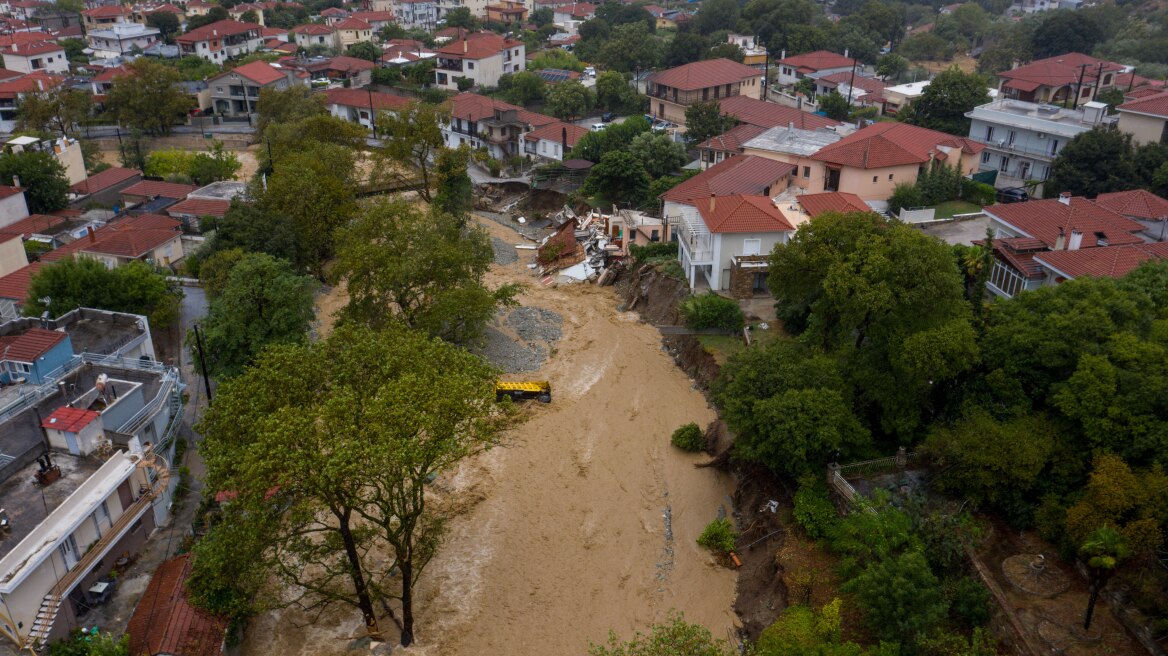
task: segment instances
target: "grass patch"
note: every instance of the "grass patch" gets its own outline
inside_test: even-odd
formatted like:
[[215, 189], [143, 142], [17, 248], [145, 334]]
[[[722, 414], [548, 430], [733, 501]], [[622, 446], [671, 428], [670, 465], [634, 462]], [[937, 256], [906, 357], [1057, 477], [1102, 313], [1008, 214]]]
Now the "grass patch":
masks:
[[935, 206], [935, 219], [946, 219], [951, 218], [955, 215], [982, 211], [982, 207], [976, 204], [958, 200], [954, 200], [941, 203]]
[[[732, 355], [748, 348], [739, 332], [733, 335], [697, 335], [696, 338], [709, 353], [714, 356], [716, 362], [721, 365]], [[768, 322], [769, 327], [766, 331], [756, 327], [757, 323], [749, 324], [754, 327], [751, 333], [751, 348], [764, 346], [784, 337], [783, 331], [777, 329], [775, 322]]]

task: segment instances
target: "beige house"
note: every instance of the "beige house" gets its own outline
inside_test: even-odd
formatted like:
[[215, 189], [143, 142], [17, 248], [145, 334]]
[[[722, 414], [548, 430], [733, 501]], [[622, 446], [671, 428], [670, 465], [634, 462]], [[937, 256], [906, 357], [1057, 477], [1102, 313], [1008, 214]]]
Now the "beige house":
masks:
[[23, 234], [0, 232], [0, 278], [29, 265], [24, 247]]
[[804, 192], [822, 192], [822, 184], [826, 176], [826, 164], [813, 158], [813, 155], [839, 141], [843, 137], [831, 129], [819, 129], [809, 130], [789, 126], [772, 128], [742, 143], [742, 155], [751, 155], [784, 162], [796, 166], [791, 175], [791, 184]]
[[757, 69], [723, 58], [695, 62], [652, 74], [648, 79], [648, 94], [650, 98], [650, 112], [657, 118], [685, 125], [685, 110], [692, 104], [717, 100], [740, 95], [759, 96], [763, 73]]
[[360, 42], [372, 42], [373, 38], [373, 27], [366, 21], [355, 18], [348, 18], [335, 24], [342, 47], [343, 49]]
[[29, 212], [24, 193], [24, 189], [14, 186], [0, 185], [0, 232], [6, 227], [29, 216]]
[[342, 46], [339, 33], [335, 26], [319, 24], [307, 24], [292, 28], [291, 33], [297, 46], [307, 49], [317, 46], [321, 46], [333, 49], [338, 49]]
[[1129, 100], [1117, 107], [1119, 114], [1118, 129], [1131, 135], [1134, 143], [1138, 145], [1153, 143], [1168, 143], [1168, 90]]

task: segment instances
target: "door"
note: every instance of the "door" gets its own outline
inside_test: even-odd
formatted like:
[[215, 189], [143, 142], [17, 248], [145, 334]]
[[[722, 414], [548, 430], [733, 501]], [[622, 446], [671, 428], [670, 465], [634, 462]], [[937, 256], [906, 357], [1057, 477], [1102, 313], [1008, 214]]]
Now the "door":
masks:
[[73, 568], [78, 562], [80, 557], [77, 545], [73, 535], [70, 535], [61, 545], [61, 551], [67, 569]]

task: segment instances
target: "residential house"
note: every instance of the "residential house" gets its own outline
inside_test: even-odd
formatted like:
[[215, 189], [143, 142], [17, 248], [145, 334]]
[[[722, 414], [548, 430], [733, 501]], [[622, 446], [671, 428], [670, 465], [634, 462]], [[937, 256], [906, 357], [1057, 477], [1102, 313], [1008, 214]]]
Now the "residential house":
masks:
[[1036, 61], [997, 74], [997, 88], [1002, 97], [1044, 104], [1058, 104], [1071, 103], [1073, 107], [1094, 100], [1097, 93], [1115, 87], [1118, 76], [1127, 70], [1123, 65], [1098, 59], [1079, 53], [1069, 53]]
[[1168, 260], [1168, 242], [1158, 242], [1075, 250], [1045, 251], [1035, 254], [1034, 259], [1046, 272], [1046, 284], [1056, 284], [1081, 277], [1106, 277], [1119, 278], [1129, 273], [1144, 262], [1152, 260]]
[[121, 190], [141, 180], [142, 174], [140, 170], [117, 167], [111, 167], [93, 175], [80, 182], [70, 186], [69, 191], [72, 205], [79, 208], [93, 203], [109, 207], [117, 206], [120, 201], [120, 194]]
[[29, 264], [24, 245], [24, 239], [21, 233], [0, 230], [0, 277], [6, 276], [25, 267]]
[[28, 297], [32, 276], [41, 266], [41, 262], [33, 262], [28, 265], [0, 278], [0, 320], [7, 321], [18, 318], [21, 314], [21, 310]]
[[813, 194], [805, 194], [797, 187], [792, 187], [788, 192], [776, 198], [775, 203], [786, 219], [796, 229], [804, 223], [816, 217], [829, 212], [842, 213], [873, 212], [873, 208], [867, 204], [857, 195], [844, 192], [828, 192]]
[[467, 78], [476, 86], [495, 87], [502, 75], [525, 70], [525, 47], [522, 41], [510, 39], [491, 33], [481, 32], [467, 35], [464, 39], [450, 43], [437, 50], [435, 77], [436, 85], [443, 89], [457, 89], [459, 78]]
[[259, 31], [260, 35], [265, 41], [278, 40], [284, 42], [290, 42], [289, 30], [286, 28], [280, 28], [264, 26]]
[[1062, 147], [1077, 135], [1099, 126], [1106, 126], [1114, 123], [1114, 118], [1106, 116], [1106, 104], [1094, 101], [1085, 103], [1078, 109], [1068, 109], [1053, 105], [1043, 105], [1017, 100], [1003, 99], [976, 107], [965, 115], [971, 119], [969, 138], [984, 145], [978, 167], [980, 171], [998, 171], [995, 186], [1002, 188], [1021, 186], [1033, 181], [1045, 181], [1049, 175], [1052, 163]]
[[411, 99], [403, 96], [372, 91], [368, 89], [336, 88], [322, 92], [326, 99], [327, 108], [332, 115], [345, 120], [359, 124], [375, 132], [376, 114], [385, 111], [394, 112], [411, 103]]
[[837, 92], [850, 102], [851, 106], [862, 107], [874, 106], [882, 111], [884, 102], [883, 94], [885, 87], [884, 83], [877, 78], [869, 77], [849, 71], [843, 71], [816, 78], [814, 82], [816, 94], [827, 94], [833, 91]]
[[780, 59], [777, 63], [778, 69], [777, 81], [780, 86], [787, 86], [796, 84], [800, 80], [806, 78], [816, 79], [836, 73], [852, 71], [857, 65], [856, 60], [849, 58], [846, 51], [843, 55], [823, 50], [787, 57], [783, 51]]
[[902, 123], [881, 122], [870, 125], [819, 150], [808, 158], [823, 165], [822, 177], [812, 174], [807, 190], [813, 193], [825, 191], [843, 191], [853, 193], [866, 200], [883, 200], [890, 197], [897, 183], [915, 183], [917, 176], [926, 167], [940, 162], [955, 167], [965, 176], [977, 171], [979, 157], [985, 146], [972, 140]]
[[364, 8], [371, 11], [384, 12], [393, 10], [393, 0], [367, 0], [361, 3]]
[[451, 101], [451, 121], [442, 127], [447, 147], [456, 148], [463, 143], [474, 149], [486, 148], [490, 156], [502, 160], [521, 153], [520, 135], [549, 124], [558, 122], [554, 118], [546, 116], [478, 94], [461, 93]]
[[218, 181], [200, 188], [188, 194], [187, 198], [164, 209], [169, 216], [180, 221], [184, 229], [196, 233], [201, 232], [201, 221], [203, 217], [223, 218], [230, 207], [231, 201], [236, 199], [247, 200], [247, 183], [232, 181]]
[[20, 100], [28, 94], [45, 92], [60, 86], [65, 80], [65, 76], [53, 75], [43, 72], [37, 72], [0, 81], [0, 132], [11, 133], [16, 131], [17, 125], [17, 111]]
[[242, 56], [260, 50], [265, 42], [260, 34], [261, 26], [253, 23], [243, 23], [230, 19], [225, 19], [190, 31], [176, 38], [182, 55], [195, 55], [221, 65], [227, 58]]
[[372, 71], [375, 67], [374, 63], [367, 60], [342, 55], [331, 57], [315, 57], [290, 60], [286, 59], [281, 63], [285, 68], [292, 69], [302, 72], [305, 76], [315, 79], [325, 79], [331, 82], [343, 82], [347, 80], [349, 87], [357, 88], [369, 85], [372, 80]]
[[575, 3], [568, 2], [559, 4], [551, 7], [553, 11], [553, 24], [559, 27], [569, 36], [578, 36], [579, 25], [595, 17], [597, 5], [589, 2]]
[[1168, 225], [1168, 200], [1143, 189], [1136, 189], [1127, 191], [1100, 194], [1095, 200], [1096, 204], [1133, 220], [1158, 224], [1157, 229], [1162, 229]]
[[95, 29], [88, 32], [85, 38], [89, 47], [93, 52], [92, 58], [108, 58], [123, 57], [138, 51], [143, 51], [161, 40], [161, 33], [158, 29], [134, 22], [114, 24], [102, 29]]
[[215, 616], [191, 604], [186, 586], [191, 570], [191, 558], [189, 552], [166, 561], [155, 570], [145, 591], [131, 615], [126, 632], [129, 637], [129, 653], [144, 656], [213, 656], [224, 652], [229, 622], [227, 618]]
[[373, 41], [374, 29], [370, 24], [362, 20], [355, 18], [348, 18], [335, 24], [341, 44], [342, 49], [346, 49], [356, 43]]
[[69, 63], [63, 46], [51, 41], [42, 41], [27, 43], [15, 43], [0, 50], [2, 56], [5, 69], [27, 74], [40, 71], [52, 74], [63, 74], [69, 72]]
[[244, 21], [244, 15], [250, 12], [255, 14], [256, 19], [254, 22], [261, 26], [265, 26], [264, 11], [264, 7], [260, 4], [244, 2], [233, 6], [227, 10], [230, 18], [239, 21]]
[[774, 127], [742, 143], [742, 154], [768, 158], [794, 165], [795, 169], [791, 176], [791, 184], [802, 192], [822, 192], [822, 181], [827, 177], [827, 167], [825, 163], [813, 158], [815, 154], [839, 141], [843, 136], [831, 127], [808, 130], [792, 125], [785, 127]]
[[134, 23], [146, 24], [150, 16], [155, 13], [168, 13], [174, 15], [179, 21], [180, 26], [185, 24], [186, 18], [185, 12], [176, 5], [167, 3], [159, 5], [139, 5], [132, 7], [132, 13], [131, 18]]
[[735, 119], [739, 122], [767, 128], [792, 126], [800, 129], [813, 130], [827, 128], [839, 128], [843, 124], [829, 118], [783, 105], [765, 101], [747, 95], [738, 95], [718, 101], [721, 114]]
[[319, 13], [320, 18], [324, 19], [325, 23], [332, 25], [336, 24], [348, 18], [350, 14], [348, 11], [338, 7], [327, 7]]
[[519, 139], [523, 154], [530, 160], [533, 156], [544, 160], [563, 161], [568, 153], [589, 130], [581, 126], [556, 121], [536, 128], [532, 131], [520, 134]]
[[[740, 279], [748, 268], [765, 275], [765, 265], [757, 259], [769, 253], [776, 243], [785, 243], [792, 228], [769, 198], [785, 190], [794, 167], [789, 164], [757, 157], [735, 156], [688, 179], [661, 195], [664, 204], [662, 215], [666, 222], [675, 226], [673, 234], [680, 243], [679, 260], [691, 289], [697, 288], [700, 280], [714, 290], [729, 290], [732, 283], [732, 269], [739, 270], [734, 279]], [[752, 279], [751, 289], [758, 282]], [[743, 284], [736, 286], [741, 293]]]
[[183, 257], [181, 222], [171, 217], [151, 214], [142, 214], [123, 218], [118, 221], [96, 229], [90, 227], [85, 236], [42, 256], [42, 261], [49, 262], [75, 257], [87, 257], [98, 260], [111, 269], [136, 260], [150, 262], [164, 267], [172, 265]]
[[281, 90], [304, 83], [292, 69], [287, 69], [261, 61], [255, 61], [223, 72], [207, 79], [211, 92], [211, 100], [213, 111], [217, 114], [230, 117], [247, 116], [255, 113], [261, 89]]
[[290, 32], [294, 39], [297, 46], [307, 50], [315, 47], [329, 49], [335, 51], [339, 50], [341, 46], [340, 35], [335, 26], [319, 24], [307, 24], [293, 28]]
[[0, 325], [0, 376], [20, 391], [0, 402], [0, 447], [7, 457], [0, 469], [0, 504], [6, 524], [5, 539], [0, 544], [0, 594], [4, 600], [0, 632], [17, 652], [62, 639], [83, 622], [83, 612], [108, 600], [118, 584], [117, 576], [136, 555], [155, 528], [169, 520], [170, 499], [179, 478], [170, 476], [175, 438], [184, 411], [177, 370], [156, 362], [146, 317], [81, 308], [54, 319], [19, 318]]
[[401, 66], [436, 57], [436, 52], [425, 47], [420, 41], [408, 39], [393, 39], [384, 44], [383, 55], [378, 62], [384, 66]]
[[988, 290], [999, 296], [1010, 298], [1021, 291], [1034, 289], [1053, 281], [1035, 258], [1049, 251], [1074, 251], [1107, 247], [1138, 245], [1146, 242], [1136, 234], [1144, 229], [1143, 225], [1089, 200], [1064, 193], [1059, 198], [995, 205], [985, 208], [994, 238], [993, 246], [995, 261], [989, 277]]
[[204, 16], [208, 14], [213, 7], [218, 6], [201, 0], [190, 0], [184, 4], [184, 12], [189, 16]]
[[[3, 151], [8, 152], [46, 152], [52, 154], [65, 170], [66, 176], [71, 184], [84, 180], [87, 176], [80, 144], [78, 140], [68, 137], [41, 139], [37, 137], [25, 136], [18, 136], [10, 139], [3, 144]], [[4, 210], [0, 210], [1, 216]]]
[[[30, 216], [26, 201], [24, 189], [16, 186], [0, 185], [0, 231], [6, 231], [6, 227], [16, 223]], [[18, 185], [19, 180], [14, 180]]]
[[486, 5], [486, 21], [497, 22], [507, 25], [511, 25], [521, 23], [527, 19], [528, 11], [522, 2], [513, 2], [509, 0], [503, 2]]
[[[762, 45], [757, 36], [734, 34], [727, 34], [727, 42], [737, 46], [741, 49], [744, 55], [743, 64], [754, 67], [765, 67], [768, 59], [768, 54], [766, 48]], [[661, 12], [663, 17], [668, 12]], [[661, 18], [657, 18], [659, 23]]]
[[132, 22], [132, 10], [129, 6], [120, 4], [98, 6], [81, 12], [83, 24], [86, 30], [99, 29], [115, 24]]
[[433, 33], [433, 38], [436, 44], [446, 44], [452, 41], [465, 39], [474, 32], [462, 27], [449, 27], [441, 29]]
[[883, 92], [884, 102], [883, 114], [893, 115], [906, 107], [914, 100], [922, 95], [924, 90], [929, 85], [929, 80], [885, 87]]
[[103, 68], [95, 75], [90, 78], [90, 90], [95, 104], [103, 104], [116, 78], [129, 75], [132, 69], [123, 64], [121, 65]]
[[761, 91], [762, 71], [724, 58], [717, 58], [688, 64], [652, 74], [648, 79], [648, 94], [650, 98], [650, 109], [655, 117], [681, 124], [685, 124], [685, 110], [694, 103], [726, 99], [740, 95], [758, 96]]
[[352, 18], [364, 21], [370, 24], [374, 31], [378, 32], [395, 22], [393, 11], [360, 11], [352, 13]]
[[163, 199], [169, 200], [171, 204], [183, 199], [198, 188], [194, 185], [152, 180], [142, 180], [121, 190], [122, 206], [126, 208], [131, 208]]
[[439, 0], [396, 0], [394, 8], [394, 14], [397, 24], [406, 29], [433, 29], [439, 18]]
[[1168, 143], [1168, 91], [1162, 91], [1127, 100], [1116, 108], [1119, 114], [1118, 129], [1131, 135], [1133, 142], [1139, 145], [1154, 143]]
[[723, 134], [712, 137], [703, 142], [698, 144], [700, 168], [704, 170], [719, 163], [729, 157], [742, 154], [744, 143], [765, 132], [767, 128], [746, 123], [742, 123]]

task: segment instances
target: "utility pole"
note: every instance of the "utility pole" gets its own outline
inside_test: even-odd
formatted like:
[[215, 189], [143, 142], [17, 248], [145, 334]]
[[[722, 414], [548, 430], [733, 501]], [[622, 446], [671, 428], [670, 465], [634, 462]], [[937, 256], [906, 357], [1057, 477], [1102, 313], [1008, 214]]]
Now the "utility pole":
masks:
[[196, 345], [199, 352], [199, 360], [204, 381], [205, 389], [207, 395], [208, 405], [212, 402], [212, 393], [206, 366], [206, 360], [201, 335], [198, 324], [194, 322], [193, 328], [196, 339]]
[[372, 85], [372, 79], [369, 85], [367, 87], [368, 97], [370, 104], [370, 119], [373, 138], [377, 139], [376, 120], [376, 112], [373, 99], [371, 87]]
[[1097, 76], [1094, 88], [1092, 100], [1096, 100], [1098, 98], [1099, 90], [1103, 74], [1104, 63], [1101, 61], [1098, 68]]
[[[770, 54], [769, 47], [763, 45], [764, 49], [766, 53], [765, 58], [765, 70], [762, 82], [761, 96], [761, 100], [766, 101], [768, 100], [769, 92], [768, 88], [769, 84], [769, 74]], [[756, 46], [761, 43], [756, 35]]]
[[850, 110], [854, 85], [855, 73], [858, 60], [854, 59], [849, 84], [849, 92], [847, 98], [849, 109]]
[[1081, 64], [1078, 82], [1075, 89], [1072, 109], [1077, 109], [1079, 96], [1082, 87], [1085, 71], [1088, 64]]

